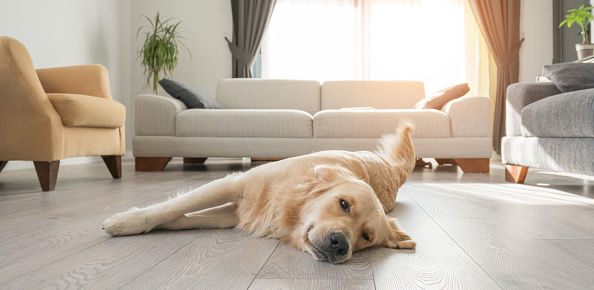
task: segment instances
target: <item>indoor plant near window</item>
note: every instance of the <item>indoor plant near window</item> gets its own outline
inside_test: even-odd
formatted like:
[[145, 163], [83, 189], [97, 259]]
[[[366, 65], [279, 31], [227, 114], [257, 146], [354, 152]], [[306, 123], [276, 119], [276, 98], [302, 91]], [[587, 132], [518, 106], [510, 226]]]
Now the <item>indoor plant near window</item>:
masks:
[[572, 9], [568, 10], [568, 14], [566, 15], [566, 19], [560, 23], [559, 27], [562, 27], [565, 23], [569, 28], [573, 23], [577, 23], [581, 27], [582, 31], [583, 42], [580, 44], [576, 44], [576, 48], [578, 55], [578, 59], [582, 59], [586, 57], [594, 54], [594, 44], [591, 44], [590, 39], [588, 32], [587, 26], [594, 18], [591, 12], [592, 8], [591, 6], [586, 7], [583, 5], [576, 9]]
[[138, 52], [138, 56], [141, 60], [141, 64], [144, 69], [143, 73], [146, 78], [145, 88], [151, 87], [155, 94], [158, 94], [158, 84], [161, 72], [166, 76], [171, 76], [176, 65], [177, 66], [180, 44], [189, 51], [183, 42], [184, 37], [179, 34], [179, 26], [181, 21], [172, 24], [172, 17], [162, 22], [158, 11], [153, 21], [146, 16], [142, 16], [147, 19], [150, 25], [140, 27], [137, 32], [137, 38], [142, 31], [145, 36], [144, 42]]

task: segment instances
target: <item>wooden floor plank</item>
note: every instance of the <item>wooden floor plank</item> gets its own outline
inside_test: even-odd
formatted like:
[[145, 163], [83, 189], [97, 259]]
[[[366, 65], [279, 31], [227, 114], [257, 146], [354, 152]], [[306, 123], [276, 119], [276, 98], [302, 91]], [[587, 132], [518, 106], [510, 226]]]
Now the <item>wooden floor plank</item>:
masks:
[[586, 266], [594, 269], [594, 240], [590, 239], [582, 240], [543, 240], [543, 243], [550, 247], [555, 249], [567, 256], [572, 258], [580, 262]]
[[[578, 201], [572, 202], [567, 199], [554, 199], [543, 196], [538, 201], [533, 197], [527, 197], [520, 191], [509, 188], [503, 191], [488, 184], [442, 184], [436, 183], [429, 185], [420, 185], [415, 187], [415, 191], [411, 195], [433, 218], [470, 218], [474, 219], [491, 218], [498, 218], [510, 226], [535, 235], [541, 239], [594, 239], [594, 228], [588, 227], [564, 217], [549, 213], [555, 206], [559, 212], [565, 210], [569, 215], [573, 208], [583, 208], [583, 197], [574, 197]], [[546, 208], [541, 206], [546, 204]]]
[[202, 235], [174, 254], [170, 256], [126, 285], [125, 288], [132, 289], [160, 289], [169, 287], [173, 289], [228, 289], [227, 280], [232, 279], [236, 276], [241, 278], [241, 283], [236, 283], [233, 288], [246, 289], [279, 243], [279, 241], [271, 239], [260, 239], [245, 235], [238, 230], [228, 229], [217, 229], [213, 230], [192, 230], [203, 234]]
[[262, 279], [312, 279], [367, 280], [373, 278], [369, 257], [369, 250], [364, 250], [353, 253], [352, 259], [345, 263], [336, 265], [331, 264], [314, 260], [311, 254], [296, 249], [284, 244], [279, 245], [259, 273], [257, 278]]
[[253, 238], [231, 229], [170, 232], [164, 231], [129, 237], [111, 238], [101, 230], [101, 222], [111, 215], [134, 206], [143, 206], [162, 201], [178, 191], [193, 188], [236, 171], [246, 170], [261, 163], [211, 159], [200, 165], [184, 165], [181, 159], [173, 159], [163, 172], [135, 172], [133, 160], [122, 160], [123, 179], [113, 180], [102, 162], [89, 164], [61, 166], [55, 192], [41, 193], [34, 169], [4, 171], [0, 177], [0, 289], [91, 288], [101, 289], [126, 288], [277, 289], [327, 288], [332, 289], [414, 289], [441, 288], [474, 289], [587, 288], [593, 284], [594, 222], [594, 178], [572, 176], [532, 169], [523, 185], [505, 183], [503, 165], [492, 161], [490, 174], [464, 174], [455, 166], [415, 169], [399, 195], [395, 209], [388, 215], [398, 218], [400, 226], [418, 243], [416, 250], [370, 249], [356, 253], [351, 261], [338, 265], [314, 261], [310, 254], [296, 250], [275, 240]]
[[375, 289], [373, 280], [335, 280], [327, 279], [323, 280], [301, 279], [256, 279], [249, 288], [249, 290], [265, 290], [288, 289], [293, 289], [297, 290], [302, 289], [317, 289], [334, 290], [332, 289], [341, 290], [348, 289], [367, 290], [371, 290]]
[[157, 232], [141, 235], [111, 238], [88, 248], [72, 254], [27, 274], [20, 276], [1, 285], [4, 289], [32, 289], [53, 288], [57, 289], [72, 288], [77, 289], [82, 288], [115, 289], [121, 287], [156, 265], [185, 246], [197, 237], [199, 233], [188, 231], [180, 231], [172, 233]]
[[413, 250], [399, 250], [379, 248], [371, 250], [371, 259], [373, 267], [374, 278], [377, 289], [446, 289], [450, 288], [467, 289], [501, 289], [442, 229], [408, 196], [416, 193], [412, 187], [408, 186], [403, 188], [397, 199], [396, 206], [389, 216], [397, 218], [400, 227], [417, 242], [417, 248]]
[[539, 240], [523, 231], [516, 230], [500, 220], [492, 219], [437, 219], [438, 222], [478, 265], [482, 268], [504, 289], [587, 289], [594, 285], [594, 268], [584, 265], [573, 258], [546, 245], [544, 241]]

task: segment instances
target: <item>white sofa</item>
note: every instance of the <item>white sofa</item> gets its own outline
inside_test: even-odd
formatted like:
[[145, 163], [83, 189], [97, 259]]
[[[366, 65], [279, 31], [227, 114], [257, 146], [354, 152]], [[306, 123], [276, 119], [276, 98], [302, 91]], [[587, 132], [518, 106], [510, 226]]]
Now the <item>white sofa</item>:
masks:
[[225, 109], [189, 109], [180, 101], [174, 98], [154, 95], [140, 95], [135, 98], [134, 114], [135, 132], [133, 147], [137, 170], [143, 171], [162, 170], [171, 157], [184, 157], [186, 162], [202, 162], [208, 157], [286, 158], [323, 150], [337, 149], [355, 151], [376, 149], [378, 138], [387, 133], [392, 133], [402, 119], [411, 120], [415, 125], [413, 137], [417, 158], [455, 159], [464, 172], [488, 172], [491, 153], [490, 100], [486, 97], [463, 97], [449, 102], [440, 110], [422, 110], [412, 109], [417, 102], [425, 97], [423, 82], [412, 81], [328, 81], [321, 84], [316, 81], [296, 80], [242, 79], [224, 79], [219, 81], [215, 98]]

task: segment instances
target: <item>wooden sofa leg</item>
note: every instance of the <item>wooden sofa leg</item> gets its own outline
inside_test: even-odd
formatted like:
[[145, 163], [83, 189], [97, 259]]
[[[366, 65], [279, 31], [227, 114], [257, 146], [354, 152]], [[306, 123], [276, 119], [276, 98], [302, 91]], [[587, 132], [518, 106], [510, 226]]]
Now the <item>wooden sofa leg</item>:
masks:
[[0, 172], [1, 172], [8, 162], [9, 161], [0, 161]]
[[188, 158], [184, 157], [183, 160], [183, 164], [201, 164], [205, 163], [205, 162], [207, 158]]
[[525, 166], [506, 164], [505, 167], [505, 179], [507, 182], [523, 184], [525, 180], [529, 167]]
[[59, 170], [60, 160], [56, 161], [48, 162], [34, 161], [34, 165], [37, 173], [39, 182], [41, 187], [43, 191], [53, 191], [55, 188], [58, 172]]
[[109, 156], [101, 156], [103, 160], [111, 174], [114, 179], [118, 179], [122, 177], [122, 175], [121, 156], [118, 156], [113, 155]]
[[489, 173], [490, 169], [490, 159], [486, 158], [478, 158], [474, 159], [462, 158], [456, 158], [454, 160], [462, 170], [465, 173]]
[[135, 157], [135, 170], [138, 171], [162, 171], [171, 159], [173, 157]]

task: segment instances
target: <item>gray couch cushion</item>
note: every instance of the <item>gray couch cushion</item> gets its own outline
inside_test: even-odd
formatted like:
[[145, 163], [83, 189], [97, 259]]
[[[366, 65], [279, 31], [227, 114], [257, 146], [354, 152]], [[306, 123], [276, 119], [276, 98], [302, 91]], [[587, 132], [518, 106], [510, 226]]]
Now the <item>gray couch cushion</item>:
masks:
[[592, 88], [594, 88], [594, 63], [561, 63], [559, 64], [547, 65], [543, 67], [543, 75], [552, 81], [558, 87], [561, 92], [567, 92]]
[[521, 112], [523, 108], [538, 100], [562, 93], [552, 82], [531, 83], [526, 82], [520, 83], [511, 84], [507, 89], [506, 114], [506, 136], [522, 136]]
[[560, 94], [543, 99], [526, 106], [521, 112], [522, 128], [522, 135], [526, 137], [594, 137], [594, 89], [589, 89], [578, 91]]

